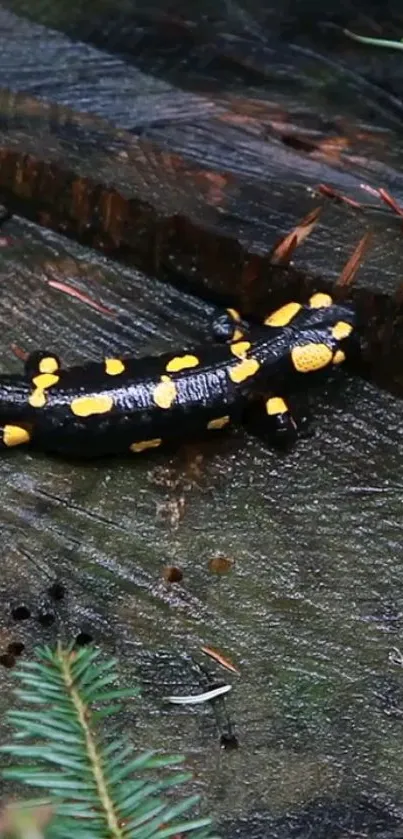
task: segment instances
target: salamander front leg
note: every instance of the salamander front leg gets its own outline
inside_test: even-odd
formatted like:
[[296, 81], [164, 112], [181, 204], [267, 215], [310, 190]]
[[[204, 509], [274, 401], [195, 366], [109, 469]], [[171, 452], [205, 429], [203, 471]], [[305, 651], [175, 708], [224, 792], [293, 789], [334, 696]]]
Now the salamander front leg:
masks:
[[31, 432], [28, 426], [17, 424], [10, 424], [0, 425], [0, 450], [4, 450], [24, 444], [28, 444], [31, 440]]
[[57, 374], [60, 370], [61, 366], [59, 358], [56, 354], [51, 351], [38, 350], [31, 353], [25, 360], [25, 372], [28, 377], [32, 378], [42, 374], [48, 374], [52, 375]]
[[267, 426], [267, 432], [269, 437], [276, 446], [283, 447], [291, 446], [296, 440], [298, 436], [298, 425], [287, 403], [282, 397], [271, 395], [264, 401], [264, 415]]

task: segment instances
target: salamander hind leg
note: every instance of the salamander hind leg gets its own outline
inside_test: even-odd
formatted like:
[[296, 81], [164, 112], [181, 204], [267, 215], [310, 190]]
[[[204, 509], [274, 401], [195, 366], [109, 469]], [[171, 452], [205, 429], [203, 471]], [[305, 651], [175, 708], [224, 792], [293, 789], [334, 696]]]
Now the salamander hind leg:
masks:
[[258, 436], [276, 447], [282, 449], [286, 449], [292, 446], [295, 442], [299, 435], [299, 426], [284, 398], [274, 394], [270, 394], [258, 402], [254, 404], [247, 419], [247, 429]]
[[25, 444], [31, 443], [31, 429], [26, 425], [8, 423], [0, 426], [0, 449], [1, 451]]
[[60, 370], [61, 366], [59, 358], [53, 351], [38, 350], [29, 354], [25, 361], [25, 372], [27, 376], [31, 378], [43, 374], [56, 375]]

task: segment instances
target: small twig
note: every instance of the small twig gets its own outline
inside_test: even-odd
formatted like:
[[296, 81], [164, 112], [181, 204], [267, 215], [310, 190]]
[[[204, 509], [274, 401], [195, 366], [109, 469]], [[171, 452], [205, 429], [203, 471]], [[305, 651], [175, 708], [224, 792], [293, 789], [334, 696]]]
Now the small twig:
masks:
[[395, 49], [403, 52], [403, 41], [394, 41], [386, 39], [381, 39], [365, 36], [358, 35], [347, 29], [343, 29], [343, 33], [349, 38], [357, 42], [368, 45], [385, 48]]
[[[238, 748], [238, 741], [235, 734], [234, 725], [231, 720], [228, 711], [225, 699], [223, 694], [211, 701], [218, 731], [220, 735], [220, 743], [223, 748]], [[209, 669], [199, 662], [196, 662], [201, 672], [205, 677], [208, 684], [214, 685], [214, 678]]]
[[199, 704], [207, 702], [216, 698], [217, 697], [227, 693], [232, 689], [232, 685], [223, 685], [200, 694], [183, 696], [171, 696], [165, 697], [165, 700], [173, 704]]

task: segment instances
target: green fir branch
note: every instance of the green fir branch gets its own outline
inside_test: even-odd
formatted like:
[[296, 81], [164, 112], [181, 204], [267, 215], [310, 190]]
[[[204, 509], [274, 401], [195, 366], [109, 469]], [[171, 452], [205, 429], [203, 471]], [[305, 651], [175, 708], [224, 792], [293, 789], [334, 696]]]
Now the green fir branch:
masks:
[[113, 688], [116, 681], [115, 661], [101, 661], [99, 652], [89, 647], [78, 650], [59, 646], [54, 650], [46, 647], [39, 650], [38, 661], [22, 663], [16, 674], [22, 686], [15, 692], [25, 708], [9, 711], [8, 717], [15, 728], [13, 742], [0, 749], [22, 762], [3, 771], [3, 777], [46, 790], [54, 816], [44, 834], [51, 839], [164, 839], [192, 834], [195, 839], [218, 839], [209, 832], [210, 819], [185, 820], [185, 816], [198, 800], [196, 796], [173, 803], [160, 796], [167, 790], [189, 780], [190, 774], [176, 771], [157, 780], [151, 774], [158, 769], [181, 768], [182, 757], [159, 756], [152, 752], [136, 755], [123, 737], [106, 744], [96, 728], [99, 721], [119, 711], [122, 699], [136, 695], [139, 691]]

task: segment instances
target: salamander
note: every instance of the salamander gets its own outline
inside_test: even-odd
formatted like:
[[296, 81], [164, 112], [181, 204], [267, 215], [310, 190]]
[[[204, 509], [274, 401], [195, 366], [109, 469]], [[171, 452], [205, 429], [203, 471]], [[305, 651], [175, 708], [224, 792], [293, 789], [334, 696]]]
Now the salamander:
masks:
[[92, 457], [110, 454], [135, 454], [158, 448], [165, 442], [178, 442], [243, 423], [251, 402], [257, 408], [261, 425], [268, 437], [294, 437], [297, 427], [282, 394], [282, 388], [291, 376], [303, 377], [313, 372], [341, 365], [356, 338], [356, 315], [352, 304], [334, 302], [328, 294], [315, 293], [305, 305], [292, 301], [274, 312], [258, 326], [245, 322], [236, 310], [229, 309], [216, 320], [214, 326], [214, 342], [184, 350], [176, 350], [157, 356], [138, 358], [108, 357], [101, 361], [62, 369], [58, 356], [49, 351], [31, 353], [26, 360], [24, 374], [0, 375], [0, 445], [2, 449], [28, 444], [42, 451], [75, 457]]

